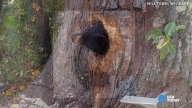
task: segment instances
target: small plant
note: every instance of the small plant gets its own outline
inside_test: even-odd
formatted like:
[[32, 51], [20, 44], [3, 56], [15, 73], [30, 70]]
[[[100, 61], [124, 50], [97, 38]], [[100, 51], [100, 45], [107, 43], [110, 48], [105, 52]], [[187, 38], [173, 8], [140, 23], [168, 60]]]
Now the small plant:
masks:
[[171, 37], [173, 33], [180, 29], [185, 29], [187, 28], [183, 25], [178, 25], [174, 22], [171, 22], [169, 23], [165, 26], [164, 31], [162, 31], [159, 29], [154, 29], [148, 32], [146, 36], [145, 35], [146, 40], [148, 40], [152, 39], [154, 41], [151, 43], [156, 44], [156, 48], [160, 50], [161, 51], [160, 54], [160, 59], [165, 59], [167, 53], [169, 53], [174, 54], [176, 50], [175, 49], [172, 43], [171, 42]]

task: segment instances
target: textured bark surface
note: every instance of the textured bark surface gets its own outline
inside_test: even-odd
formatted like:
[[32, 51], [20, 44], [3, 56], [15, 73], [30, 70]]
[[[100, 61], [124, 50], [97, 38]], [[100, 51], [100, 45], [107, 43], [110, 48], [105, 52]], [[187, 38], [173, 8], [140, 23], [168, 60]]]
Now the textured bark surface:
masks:
[[40, 98], [48, 105], [52, 105], [53, 103], [53, 99], [52, 101], [53, 97], [53, 62], [52, 55], [42, 71], [41, 75], [37, 78], [35, 80], [32, 84], [28, 86], [24, 92], [21, 93], [25, 95], [28, 97], [33, 98]]
[[[191, 36], [192, 27], [190, 22], [192, 18], [191, 14], [182, 15], [177, 13], [174, 6], [170, 7], [162, 7], [156, 12], [153, 6], [146, 6], [146, 13], [143, 13], [139, 7], [134, 7], [131, 1], [127, 0], [65, 0], [65, 7], [63, 15], [63, 22], [62, 22], [58, 38], [54, 46], [53, 53], [53, 92], [54, 102], [59, 103], [58, 107], [63, 108], [63, 107], [92, 108], [90, 107], [99, 108], [137, 108], [134, 105], [121, 103], [119, 101], [123, 96], [127, 95], [136, 96], [157, 97], [157, 95], [164, 91], [169, 90], [170, 94], [180, 99], [180, 103], [166, 103], [162, 105], [162, 108], [177, 108], [189, 102], [192, 98], [191, 88], [188, 85], [191, 80], [192, 51]], [[80, 32], [94, 23], [94, 20], [101, 20], [109, 35], [110, 43], [110, 48], [108, 53], [104, 56], [96, 56], [86, 48], [72, 43], [70, 36], [71, 34]], [[176, 32], [173, 37], [173, 42], [177, 52], [173, 55], [168, 55], [164, 61], [159, 59], [159, 51], [156, 50], [155, 45], [151, 45], [151, 41], [145, 41], [145, 34], [154, 27], [158, 27], [163, 28], [165, 23], [170, 21], [174, 21], [187, 26], [187, 30]]]
[[[79, 107], [86, 108], [90, 108], [89, 104], [94, 106], [95, 108], [106, 107], [120, 107], [127, 106], [124, 104], [120, 104], [119, 101], [125, 94], [132, 94], [133, 89], [131, 86], [134, 79], [130, 72], [131, 57], [133, 56], [135, 41], [135, 12], [130, 10], [132, 6], [130, 2], [124, 1], [126, 5], [125, 7], [123, 4], [123, 8], [119, 10], [119, 5], [117, 1], [111, 1], [113, 2], [105, 1], [85, 1], [81, 0], [75, 1], [69, 0], [71, 1], [65, 1], [65, 5], [64, 18], [63, 22], [58, 39], [54, 47], [53, 63], [54, 87], [55, 100], [63, 101], [62, 107], [73, 104]], [[70, 35], [81, 31], [92, 24], [94, 20], [101, 20], [103, 24], [109, 35], [110, 43], [110, 48], [108, 53], [104, 56], [100, 56], [96, 57], [92, 52], [88, 52], [88, 50], [84, 47], [79, 46], [73, 43], [70, 38]]]

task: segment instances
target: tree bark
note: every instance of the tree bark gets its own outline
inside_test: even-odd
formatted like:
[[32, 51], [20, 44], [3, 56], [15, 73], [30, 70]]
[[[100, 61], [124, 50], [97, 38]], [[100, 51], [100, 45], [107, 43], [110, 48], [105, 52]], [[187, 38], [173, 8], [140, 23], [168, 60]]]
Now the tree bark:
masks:
[[[86, 1], [80, 0], [76, 1], [68, 0], [65, 3], [64, 19], [57, 42], [55, 44], [53, 54], [53, 80], [54, 88], [53, 93], [57, 94], [54, 98], [59, 101], [62, 100], [64, 104], [59, 107], [63, 107], [71, 104], [72, 103], [79, 107], [86, 108], [90, 108], [90, 104], [91, 105], [96, 108], [107, 107], [122, 107], [126, 104], [120, 104], [119, 101], [125, 94], [132, 94], [133, 89], [132, 82], [134, 81], [134, 77], [129, 78], [129, 66], [131, 63], [131, 57], [133, 56], [135, 40], [135, 15], [133, 11], [120, 11], [118, 5], [117, 1], [110, 2], [104, 1]], [[70, 35], [81, 31], [92, 24], [94, 20], [101, 20], [103, 24], [109, 35], [110, 41], [110, 47], [109, 51], [105, 56], [97, 57], [91, 52], [87, 53], [87, 48], [75, 45], [70, 39]], [[131, 6], [132, 6], [130, 2], [124, 1], [126, 5], [124, 10], [129, 10]], [[82, 100], [80, 97], [86, 98]], [[93, 95], [86, 95], [91, 93]], [[123, 92], [126, 90], [128, 92]]]
[[48, 105], [52, 105], [53, 103], [53, 99], [52, 101], [53, 97], [53, 60], [51, 55], [50, 58], [42, 71], [40, 76], [36, 78], [34, 82], [27, 87], [26, 90], [25, 90], [21, 93], [26, 95], [26, 97], [35, 98], [40, 98]]
[[[192, 63], [191, 48], [192, 48], [191, 35], [192, 27], [189, 22], [191, 21], [191, 13], [187, 16], [181, 16], [174, 10], [175, 6], [167, 8], [160, 7], [156, 12], [153, 6], [146, 6], [146, 13], [142, 13], [142, 9], [135, 8], [130, 0], [65, 0], [65, 7], [63, 15], [63, 21], [58, 38], [54, 46], [53, 53], [53, 86], [54, 102], [59, 103], [58, 107], [61, 108], [66, 107], [89, 108], [136, 108], [136, 106], [129, 104], [120, 103], [120, 99], [125, 95], [151, 97], [155, 98], [159, 94], [167, 90], [177, 98], [181, 99], [179, 103], [166, 103], [161, 106], [164, 108], [177, 108], [189, 102], [192, 96], [191, 89], [188, 84], [191, 79], [191, 67]], [[93, 53], [83, 46], [79, 46], [73, 43], [70, 38], [71, 34], [80, 32], [94, 23], [94, 20], [101, 20], [109, 35], [110, 44], [110, 48], [107, 54], [103, 56], [95, 56]], [[187, 25], [187, 30], [184, 32], [180, 31], [173, 36], [174, 45], [177, 50], [175, 54], [166, 56], [168, 57], [164, 60], [159, 60], [159, 52], [150, 41], [145, 41], [145, 34], [159, 23], [163, 29], [165, 21], [174, 21], [180, 24]], [[157, 22], [158, 17], [160, 20]]]

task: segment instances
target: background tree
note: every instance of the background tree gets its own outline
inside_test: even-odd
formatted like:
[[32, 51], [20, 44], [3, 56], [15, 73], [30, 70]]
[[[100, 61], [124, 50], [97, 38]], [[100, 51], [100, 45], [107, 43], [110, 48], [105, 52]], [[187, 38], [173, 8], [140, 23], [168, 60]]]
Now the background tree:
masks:
[[[1, 101], [0, 105], [6, 105], [12, 103], [3, 100], [10, 100], [12, 99], [7, 99], [6, 95], [11, 95], [9, 98], [15, 97], [20, 91], [24, 90], [27, 85], [30, 85], [33, 80], [39, 75], [41, 70], [43, 66], [48, 60], [51, 53], [51, 46], [54, 40], [55, 36], [54, 31], [53, 33], [53, 28], [56, 29], [55, 25], [53, 25], [56, 17], [57, 12], [62, 8], [63, 4], [63, 0], [48, 0], [44, 1], [38, 0], [27, 0], [23, 1], [17, 0], [11, 0], [6, 1], [1, 0], [0, 3], [1, 8], [0, 31], [0, 83], [4, 85], [0, 85], [0, 92], [5, 92], [5, 95], [1, 94], [0, 93]], [[42, 87], [43, 85], [32, 85], [35, 86]], [[11, 89], [12, 86], [15, 89]], [[6, 89], [3, 88], [6, 87]]]
[[4, 1], [0, 0], [0, 14], [2, 9], [3, 3], [3, 2]]

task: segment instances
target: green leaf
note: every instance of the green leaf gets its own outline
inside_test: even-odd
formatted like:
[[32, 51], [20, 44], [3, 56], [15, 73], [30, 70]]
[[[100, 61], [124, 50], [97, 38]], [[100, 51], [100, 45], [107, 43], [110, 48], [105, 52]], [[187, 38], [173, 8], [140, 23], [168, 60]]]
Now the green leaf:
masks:
[[173, 45], [174, 44], [171, 44], [170, 42], [167, 44], [168, 50], [171, 54], [174, 54], [176, 51]]
[[188, 6], [177, 6], [176, 9], [177, 12], [180, 13], [185, 11], [187, 7]]
[[3, 40], [7, 37], [5, 35], [1, 35], [0, 38], [0, 40]]
[[160, 59], [163, 59], [164, 60], [166, 56], [167, 49], [167, 45], [163, 47], [160, 54]]
[[150, 30], [145, 37], [147, 41], [148, 40], [158, 38], [164, 37], [161, 30], [159, 29], [152, 29], [154, 30]]
[[187, 28], [183, 25], [178, 25], [176, 28], [176, 30], [182, 29], [186, 29]]
[[153, 42], [151, 43], [155, 44], [153, 43], [158, 43], [159, 39], [158, 38], [154, 38]]
[[34, 44], [34, 40], [33, 42], [32, 40], [27, 44], [30, 45]]
[[14, 80], [14, 76], [13, 73], [9, 72], [7, 75], [7, 80], [13, 81]]
[[11, 16], [8, 16], [5, 22], [5, 26], [9, 28], [14, 27], [15, 26], [15, 22], [16, 22], [15, 18], [12, 14]]
[[174, 33], [176, 31], [176, 27], [177, 27], [175, 22], [171, 22], [169, 23], [165, 26], [164, 31], [166, 35], [171, 36], [173, 32]]

